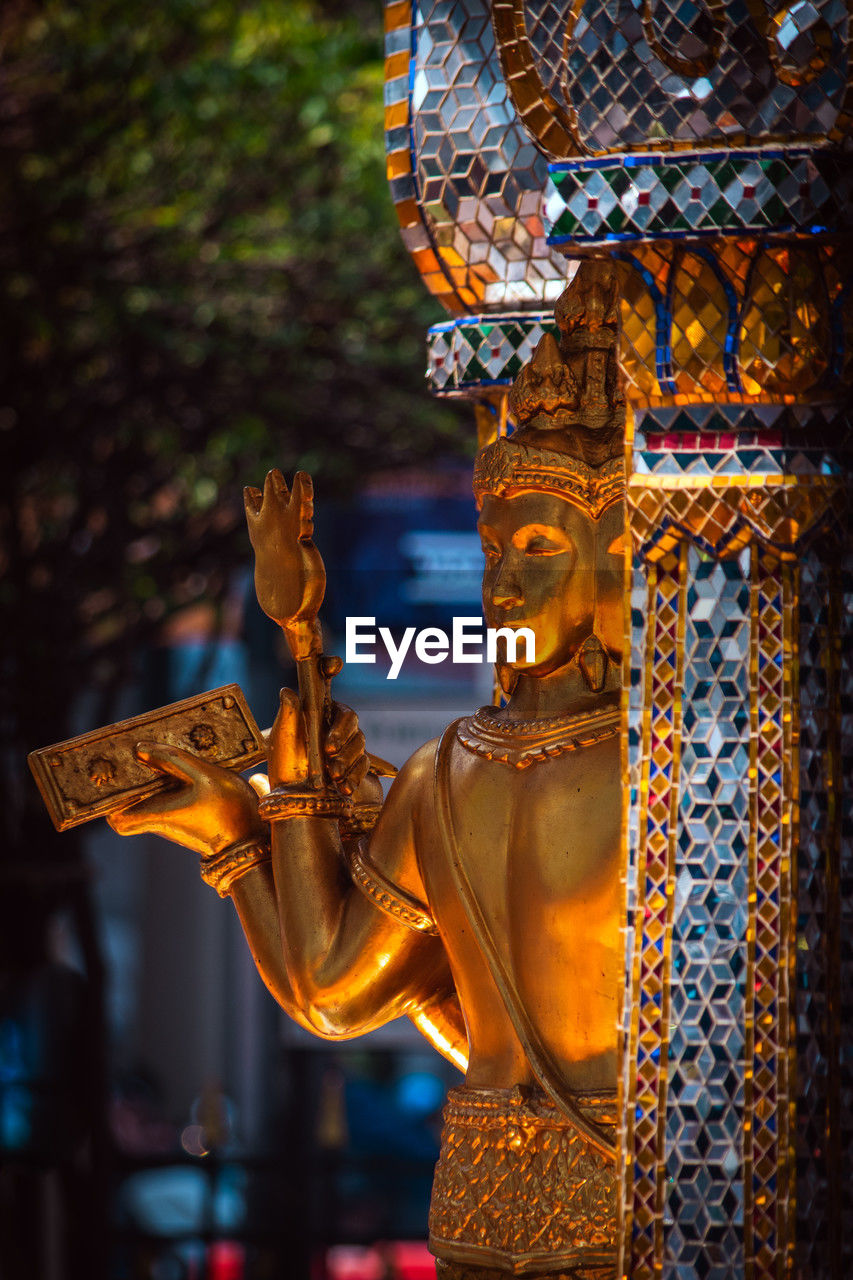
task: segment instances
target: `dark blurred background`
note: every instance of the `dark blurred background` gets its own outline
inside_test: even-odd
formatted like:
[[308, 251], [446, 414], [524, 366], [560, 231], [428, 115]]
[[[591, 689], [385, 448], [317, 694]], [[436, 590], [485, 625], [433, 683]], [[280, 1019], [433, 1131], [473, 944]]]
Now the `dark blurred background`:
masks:
[[[285, 1020], [257, 978], [232, 909], [199, 881], [195, 856], [149, 837], [121, 842], [101, 821], [57, 836], [25, 765], [29, 750], [232, 680], [241, 683], [261, 725], [269, 724], [280, 684], [293, 681], [273, 627], [256, 608], [240, 493], [271, 466], [312, 471], [317, 489], [317, 540], [328, 564], [327, 650], [338, 651], [346, 613], [376, 615], [379, 625], [447, 625], [452, 612], [478, 614], [478, 561], [469, 484], [473, 423], [423, 390], [424, 331], [438, 316], [400, 242], [383, 172], [381, 4], [232, 0], [5, 0], [0, 14], [0, 583], [3, 604], [2, 665], [3, 840], [0, 846], [0, 1275], [3, 1280], [391, 1280], [432, 1275], [423, 1240], [443, 1093], [456, 1074], [406, 1022], [342, 1047], [314, 1041]], [[337, 695], [360, 710], [370, 748], [398, 764], [453, 717], [489, 698], [486, 668], [407, 667], [392, 685], [381, 664], [345, 671]]]

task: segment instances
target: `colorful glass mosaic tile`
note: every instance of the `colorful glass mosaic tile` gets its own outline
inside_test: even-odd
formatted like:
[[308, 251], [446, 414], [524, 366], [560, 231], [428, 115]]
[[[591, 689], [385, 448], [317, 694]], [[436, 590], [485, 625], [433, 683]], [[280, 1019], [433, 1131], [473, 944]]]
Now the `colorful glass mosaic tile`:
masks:
[[792, 634], [797, 586], [792, 566], [767, 557], [759, 546], [752, 545], [749, 709], [750, 713], [750, 805], [748, 867], [749, 922], [745, 990], [745, 1072], [744, 1113], [751, 1121], [743, 1129], [744, 1198], [744, 1250], [746, 1263], [760, 1280], [775, 1280], [792, 1235], [791, 1208], [793, 1150], [789, 1126], [793, 1079], [794, 1033], [791, 1004], [796, 918], [791, 874], [798, 781], [792, 769], [794, 724]]
[[683, 536], [693, 539], [708, 555], [721, 556], [734, 554], [742, 547], [757, 540], [784, 556], [796, 556], [811, 539], [830, 524], [840, 531], [845, 523], [848, 497], [844, 482], [836, 476], [751, 472], [751, 485], [742, 476], [701, 476], [697, 471], [684, 476], [632, 474], [627, 485], [631, 515], [631, 529], [635, 544], [650, 560], [663, 560]]
[[[663, 1277], [776, 1280], [798, 1259], [813, 1280], [843, 1273], [853, 1242], [845, 1226], [843, 1160], [849, 1161], [851, 1111], [841, 1006], [845, 966], [851, 971], [850, 896], [850, 833], [840, 809], [845, 735], [852, 736], [841, 687], [842, 595], [836, 557], [846, 535], [845, 455], [851, 424], [838, 405], [812, 415], [800, 407], [649, 409], [634, 423], [627, 503], [637, 548], [632, 587], [626, 826], [627, 982], [623, 1009], [622, 1268], [635, 1280]], [[660, 584], [675, 575], [685, 593], [673, 633], [684, 638], [674, 654]], [[650, 881], [659, 853], [649, 842], [662, 820], [676, 848], [664, 882]], [[797, 648], [803, 652], [803, 753], [798, 756]], [[739, 504], [751, 545], [726, 536]], [[811, 517], [782, 526], [809, 491], [815, 500]], [[668, 497], [648, 523], [644, 502], [655, 489]], [[677, 691], [660, 676], [664, 670], [683, 673]], [[729, 516], [703, 503], [707, 493], [717, 494]], [[661, 754], [668, 724], [679, 745]], [[658, 802], [663, 787], [672, 802], [666, 815]], [[788, 497], [779, 503], [778, 487], [788, 476]]]
[[632, 471], [634, 476], [671, 477], [673, 486], [688, 485], [690, 475], [719, 487], [726, 483], [724, 478], [736, 479], [748, 474], [763, 477], [783, 476], [832, 477], [843, 483], [846, 473], [844, 458], [853, 434], [853, 417], [845, 405], [833, 403], [821, 406], [758, 405], [747, 409], [733, 405], [662, 408], [637, 412], [633, 428]]
[[[506, 388], [553, 321], [547, 306], [572, 273], [568, 258], [605, 251], [623, 266], [621, 363], [632, 423], [627, 501], [633, 545], [631, 615], [625, 670], [627, 721], [625, 846], [626, 978], [622, 1033], [620, 1166], [622, 1270], [636, 1280], [778, 1280], [795, 1266], [810, 1280], [837, 1280], [853, 1271], [853, 679], [842, 659], [842, 635], [853, 630], [853, 577], [838, 561], [848, 535], [850, 418], [841, 400], [853, 366], [849, 231], [853, 168], [845, 151], [850, 123], [849, 16], [843, 0], [795, 0], [776, 9], [737, 0], [491, 0], [491, 26], [485, 0], [425, 0], [421, 7], [389, 3], [388, 165], [407, 244], [430, 287], [459, 318], [431, 329], [429, 379], [435, 393], [473, 397], [482, 438], [506, 418]], [[543, 153], [556, 160], [545, 205]]]
[[798, 1099], [796, 1108], [797, 1208], [796, 1264], [801, 1274], [818, 1277], [845, 1274], [853, 1261], [853, 1243], [849, 1238], [845, 1272], [841, 1269], [842, 1220], [851, 1213], [841, 1164], [851, 1140], [849, 1107], [845, 1129], [842, 1117], [842, 954], [853, 952], [853, 942], [842, 931], [842, 915], [851, 916], [842, 896], [842, 780], [840, 700], [843, 602], [839, 568], [823, 546], [803, 558], [800, 577], [799, 698], [800, 810], [798, 851], [796, 1001]]
[[486, 0], [425, 0], [418, 2], [392, 0], [386, 6], [386, 143], [388, 176], [405, 243], [429, 288], [453, 312], [532, 306], [555, 300], [564, 287], [566, 270], [560, 253], [546, 245], [543, 215], [546, 163], [517, 119], [500, 71]]
[[431, 389], [438, 394], [468, 394], [480, 388], [508, 386], [530, 358], [544, 333], [549, 332], [558, 338], [558, 329], [552, 311], [473, 316], [432, 326], [428, 334], [428, 376]]
[[[628, 402], [636, 406], [654, 405], [800, 401], [838, 396], [850, 347], [841, 309], [849, 299], [832, 245], [763, 245], [757, 240], [731, 240], [691, 247], [659, 241], [620, 247], [613, 255], [623, 264], [621, 363]], [[440, 394], [460, 394], [511, 381], [519, 369], [514, 355], [530, 346], [524, 343], [525, 326], [536, 335], [553, 326], [552, 313], [541, 310], [488, 316], [483, 314], [432, 327], [428, 337], [430, 389]], [[506, 326], [501, 339], [490, 345], [484, 332], [473, 332], [480, 324]], [[570, 262], [563, 264], [567, 278], [573, 268]]]
[[521, 119], [543, 150], [554, 159], [626, 149], [655, 151], [665, 141], [676, 146], [718, 145], [729, 148], [766, 142], [840, 139], [850, 124], [846, 6], [833, 0], [795, 0], [774, 12], [743, 0], [668, 0], [616, 5], [603, 0], [495, 0], [495, 24], [504, 73]]
[[[634, 974], [626, 1009], [635, 1011], [626, 1023], [626, 1079], [637, 1086], [625, 1109], [629, 1155], [626, 1256], [633, 1280], [669, 1273], [685, 1277], [734, 1277], [743, 1263], [742, 1226], [743, 1186], [740, 1145], [743, 1102], [743, 1019], [747, 924], [747, 867], [742, 829], [748, 817], [748, 718], [743, 714], [744, 691], [749, 685], [749, 561], [746, 555], [721, 563], [682, 543], [677, 556], [684, 589], [677, 619], [667, 607], [659, 619], [661, 571], [649, 568], [647, 592], [642, 590], [643, 569], [637, 567], [632, 627], [635, 661], [642, 654], [642, 680], [635, 682], [629, 715], [629, 756], [637, 839], [636, 895], [631, 901], [635, 949], [627, 972]], [[672, 853], [665, 879], [650, 877], [658, 863], [653, 848], [662, 821]], [[678, 725], [678, 768], [660, 745], [672, 740]], [[681, 676], [680, 697], [671, 684], [676, 668]], [[667, 1012], [665, 1020], [650, 1018], [647, 1009]], [[720, 1265], [705, 1269], [709, 1253]], [[670, 683], [661, 680], [659, 671], [670, 671]]]
[[839, 232], [848, 224], [853, 193], [853, 165], [841, 153], [794, 149], [787, 151], [721, 152], [614, 156], [608, 164], [589, 160], [550, 166], [549, 193], [545, 209], [550, 245], [768, 231]]
[[677, 820], [677, 872], [674, 878], [671, 1015], [668, 1051], [667, 1192], [663, 1215], [666, 1260], [684, 1268], [683, 1275], [701, 1275], [705, 1260], [725, 1261], [726, 1271], [712, 1265], [707, 1274], [735, 1276], [743, 1258], [741, 1136], [744, 1075], [742, 1006], [746, 963], [746, 875], [741, 840], [748, 809], [748, 754], [742, 718], [744, 688], [748, 687], [749, 631], [748, 558], [714, 561], [692, 545], [687, 552], [683, 666], [681, 771]]
[[838, 695], [836, 704], [840, 719], [837, 741], [840, 748], [832, 776], [840, 781], [829, 793], [839, 837], [838, 878], [838, 941], [832, 940], [839, 958], [837, 987], [833, 987], [833, 998], [837, 997], [832, 1025], [838, 1048], [838, 1058], [828, 1061], [831, 1078], [831, 1123], [838, 1115], [838, 1121], [833, 1130], [836, 1145], [831, 1149], [841, 1163], [836, 1186], [835, 1166], [831, 1171], [836, 1211], [832, 1224], [832, 1246], [841, 1261], [837, 1274], [853, 1274], [853, 662], [849, 659], [853, 650], [853, 569], [849, 537], [834, 576], [838, 629], [832, 636]]
[[686, 558], [685, 554], [673, 565], [651, 570], [648, 581], [646, 675], [649, 684], [641, 735], [639, 794], [643, 796], [640, 818], [636, 877], [637, 897], [630, 907], [635, 914], [634, 949], [629, 968], [639, 979], [632, 993], [627, 1031], [628, 1061], [627, 1144], [632, 1156], [630, 1218], [631, 1240], [630, 1253], [637, 1278], [652, 1274], [655, 1258], [660, 1255], [666, 1182], [667, 1052], [672, 1013], [670, 1008], [672, 935], [677, 833], [673, 820], [677, 804], [681, 741], [680, 691], [683, 683], [683, 641]]

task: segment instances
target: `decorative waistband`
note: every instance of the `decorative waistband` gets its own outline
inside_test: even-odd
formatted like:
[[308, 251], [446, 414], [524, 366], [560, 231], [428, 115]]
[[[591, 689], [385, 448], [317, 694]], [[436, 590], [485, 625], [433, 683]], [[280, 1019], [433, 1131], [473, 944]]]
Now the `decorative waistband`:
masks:
[[[441, 1152], [435, 1176], [430, 1214], [430, 1247], [439, 1259], [490, 1268], [520, 1276], [615, 1265], [616, 1233], [615, 1165], [595, 1148], [558, 1107], [538, 1089], [517, 1086], [508, 1090], [458, 1088], [450, 1092], [445, 1110]], [[616, 1092], [576, 1095], [580, 1109], [604, 1128], [616, 1125]]]
[[[534, 1125], [572, 1127], [572, 1121], [549, 1096], [537, 1087], [517, 1085], [507, 1089], [459, 1087], [449, 1090], [443, 1116], [446, 1124], [452, 1118], [460, 1121], [514, 1116], [522, 1111], [526, 1120]], [[579, 1110], [590, 1119], [603, 1126], [615, 1126], [617, 1121], [617, 1092], [613, 1091], [578, 1092], [573, 1095]]]

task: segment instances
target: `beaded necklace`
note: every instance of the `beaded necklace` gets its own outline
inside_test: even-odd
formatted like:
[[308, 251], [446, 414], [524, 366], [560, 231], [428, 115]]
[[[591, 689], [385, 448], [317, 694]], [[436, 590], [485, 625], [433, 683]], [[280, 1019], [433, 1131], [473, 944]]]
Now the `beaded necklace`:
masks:
[[473, 715], [459, 721], [456, 730], [456, 738], [465, 749], [484, 758], [522, 769], [568, 752], [581, 749], [613, 736], [620, 731], [621, 709], [612, 707], [591, 712], [572, 713], [558, 717], [510, 721], [497, 716], [491, 708], [483, 707]]

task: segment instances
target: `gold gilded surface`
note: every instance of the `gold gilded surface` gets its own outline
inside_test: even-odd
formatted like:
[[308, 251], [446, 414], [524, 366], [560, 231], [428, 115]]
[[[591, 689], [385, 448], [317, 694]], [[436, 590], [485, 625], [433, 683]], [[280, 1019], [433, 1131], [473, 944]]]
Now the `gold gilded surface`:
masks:
[[[569, 1270], [582, 1265], [615, 1265], [614, 1165], [594, 1149], [548, 1098], [538, 1092], [516, 1088], [511, 1090], [451, 1090], [445, 1110], [441, 1152], [435, 1174], [429, 1220], [431, 1249], [442, 1258], [485, 1267], [511, 1269], [515, 1275], [534, 1275], [546, 1266], [551, 1270]], [[585, 1113], [612, 1133], [615, 1122], [615, 1095], [579, 1097]], [[534, 1198], [537, 1212], [529, 1211]]]
[[[508, 1274], [504, 1269], [485, 1268], [475, 1264], [464, 1264], [437, 1259], [436, 1272], [438, 1280], [505, 1280]], [[525, 1280], [613, 1280], [613, 1265], [611, 1260], [600, 1266], [595, 1264], [575, 1266], [557, 1271], [549, 1270], [545, 1273], [528, 1273]]]
[[745, 473], [741, 475], [688, 476], [632, 475], [626, 491], [634, 543], [651, 560], [669, 555], [683, 536], [697, 538], [720, 555], [734, 555], [754, 541], [772, 546], [781, 557], [794, 557], [802, 540], [826, 524], [843, 524], [849, 495], [843, 477], [830, 475], [764, 474]]
[[[300, 666], [300, 694], [284, 690], [269, 739], [269, 794], [259, 805], [269, 818], [271, 860], [250, 867], [231, 885], [231, 895], [262, 977], [295, 1020], [327, 1039], [348, 1038], [404, 1014], [467, 1076], [460, 1106], [483, 1091], [524, 1091], [519, 1133], [500, 1148], [502, 1164], [483, 1163], [478, 1202], [484, 1217], [477, 1241], [510, 1272], [523, 1272], [534, 1255], [552, 1273], [563, 1267], [563, 1246], [579, 1250], [571, 1265], [612, 1265], [615, 1231], [613, 1112], [585, 1101], [592, 1095], [615, 1100], [618, 998], [621, 967], [619, 871], [621, 815], [619, 711], [623, 614], [622, 395], [616, 363], [614, 276], [609, 263], [583, 265], [561, 307], [561, 350], [545, 351], [545, 379], [571, 391], [567, 422], [537, 400], [511, 439], [492, 442], [478, 471], [479, 528], [484, 549], [483, 607], [487, 625], [506, 630], [498, 642], [497, 667], [508, 702], [420, 749], [400, 772], [384, 802], [354, 713], [328, 698], [334, 661], [324, 657], [317, 617], [324, 569], [312, 541], [311, 484], [301, 476], [290, 490], [277, 472], [246, 496], [260, 604], [282, 627]], [[112, 818], [118, 831], [157, 830], [210, 857], [263, 838], [256, 791], [225, 786], [225, 770], [176, 751], [162, 766], [184, 779], [162, 812], [150, 801]], [[503, 1213], [489, 1215], [509, 1187], [524, 1233], [508, 1242]], [[443, 1177], [467, 1180], [463, 1153], [450, 1137]], [[535, 654], [507, 642], [523, 626], [535, 636]], [[361, 836], [351, 816], [360, 812], [377, 821]], [[482, 753], [470, 744], [483, 734], [501, 744]]]
[[239, 687], [234, 683], [32, 752], [27, 759], [56, 829], [63, 831], [100, 816], [105, 816], [164, 790], [169, 780], [138, 757], [134, 749], [140, 741], [178, 747], [236, 772], [250, 768], [266, 759], [266, 744]]
[[220, 854], [201, 859], [201, 878], [209, 885], [216, 890], [220, 897], [227, 897], [237, 879], [257, 867], [267, 864], [270, 860], [269, 840], [250, 838], [245, 841], [231, 845]]
[[621, 715], [617, 708], [567, 718], [559, 717], [553, 720], [535, 720], [528, 722], [514, 722], [511, 726], [487, 708], [483, 708], [474, 715], [456, 723], [456, 736], [460, 744], [471, 752], [487, 759], [507, 764], [516, 769], [526, 769], [538, 761], [556, 757], [564, 752], [580, 750], [619, 733], [621, 725]]
[[571, 457], [545, 449], [538, 449], [534, 455], [512, 439], [499, 448], [487, 449], [480, 454], [475, 465], [474, 482], [475, 495], [494, 493], [507, 497], [535, 490], [553, 493], [596, 515], [621, 498], [624, 490], [624, 471], [621, 459], [611, 459], [603, 467], [590, 467], [580, 458]]
[[371, 864], [366, 853], [355, 841], [345, 851], [349, 870], [354, 882], [378, 907], [410, 928], [427, 933], [437, 934], [437, 927], [425, 904], [389, 882], [376, 867]]
[[837, 310], [839, 331], [850, 326], [843, 281], [849, 276], [849, 249], [828, 243], [809, 245], [798, 239], [774, 245], [746, 236], [707, 240], [700, 251], [679, 242], [634, 243], [615, 252], [621, 264], [622, 358], [626, 397], [630, 405], [809, 403], [815, 399], [844, 399], [844, 371], [828, 372], [839, 339], [832, 327], [833, 308]]

